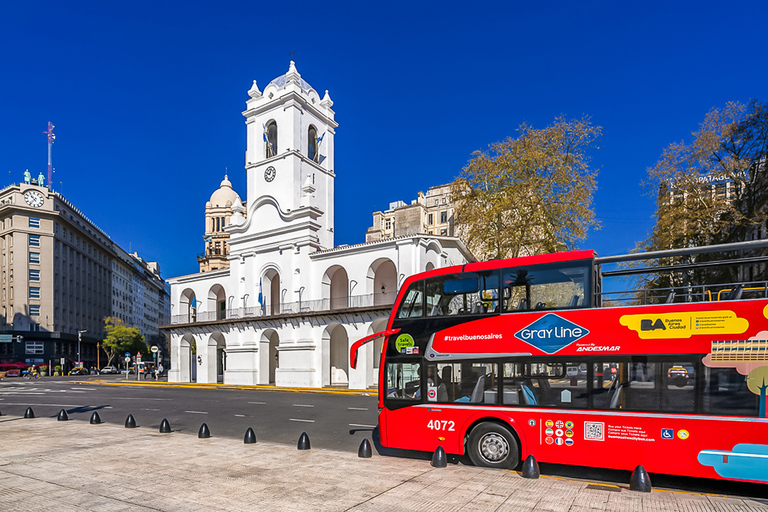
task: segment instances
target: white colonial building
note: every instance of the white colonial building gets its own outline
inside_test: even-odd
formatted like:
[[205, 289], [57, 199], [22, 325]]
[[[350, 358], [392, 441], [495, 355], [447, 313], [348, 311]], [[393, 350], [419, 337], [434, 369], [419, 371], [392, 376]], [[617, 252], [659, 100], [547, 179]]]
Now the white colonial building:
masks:
[[246, 105], [247, 149], [246, 153], [247, 199], [243, 203], [225, 178], [215, 196], [232, 195], [218, 202], [231, 204], [232, 215], [221, 214], [228, 236], [228, 267], [170, 279], [173, 322], [164, 328], [171, 337], [171, 363], [169, 381], [223, 382], [229, 384], [268, 384], [311, 387], [342, 385], [360, 389], [377, 385], [379, 344], [362, 347], [356, 371], [349, 368], [349, 348], [353, 342], [383, 329], [399, 286], [407, 276], [432, 268], [461, 264], [472, 258], [463, 243], [456, 237], [420, 235], [406, 236], [348, 246], [334, 247], [334, 141], [337, 124], [328, 90], [322, 98], [298, 73], [292, 61], [287, 73], [271, 81], [261, 92], [254, 81]]

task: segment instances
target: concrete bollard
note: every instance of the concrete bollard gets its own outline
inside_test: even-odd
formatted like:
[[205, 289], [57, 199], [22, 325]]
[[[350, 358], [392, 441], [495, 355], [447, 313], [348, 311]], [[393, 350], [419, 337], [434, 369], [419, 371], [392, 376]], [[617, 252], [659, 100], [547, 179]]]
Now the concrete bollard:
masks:
[[125, 422], [125, 428], [136, 428], [136, 423], [134, 418], [131, 413], [129, 414]]
[[35, 415], [31, 407], [28, 407], [26, 411], [25, 412], [24, 418], [35, 418]]
[[161, 423], [159, 428], [159, 432], [162, 433], [171, 433], [171, 428], [169, 423], [167, 419], [164, 418]]
[[102, 422], [98, 413], [99, 412], [94, 411], [91, 416], [90, 420], [90, 424], [101, 424]]
[[645, 469], [642, 465], [638, 465], [632, 473], [630, 480], [630, 490], [640, 492], [650, 493], [652, 491], [651, 480]]
[[523, 478], [534, 479], [538, 479], [540, 476], [540, 471], [538, 463], [533, 455], [529, 455], [526, 459], [523, 465], [521, 475]]
[[372, 458], [372, 449], [370, 443], [367, 438], [364, 438], [361, 443], [358, 450], [358, 458]]
[[436, 468], [442, 468], [447, 467], [447, 458], [444, 450], [442, 446], [438, 446], [434, 453], [431, 461], [431, 465]]
[[59, 412], [57, 421], [68, 421], [69, 418], [65, 409], [61, 409], [60, 414]]
[[309, 438], [306, 432], [303, 432], [300, 437], [298, 441], [297, 448], [299, 450], [309, 450], [311, 449], [310, 442]]
[[200, 428], [198, 434], [198, 438], [210, 438], [211, 434], [209, 429], [206, 423], [203, 423]]
[[257, 442], [256, 436], [254, 431], [253, 429], [249, 427], [246, 432], [244, 436], [244, 444], [253, 444]]

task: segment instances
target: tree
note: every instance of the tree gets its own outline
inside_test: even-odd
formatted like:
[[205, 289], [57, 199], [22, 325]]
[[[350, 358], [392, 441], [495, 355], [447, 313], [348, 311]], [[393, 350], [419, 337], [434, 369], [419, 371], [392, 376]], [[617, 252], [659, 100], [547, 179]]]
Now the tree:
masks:
[[105, 351], [108, 357], [108, 364], [112, 366], [114, 358], [123, 353], [128, 352], [132, 354], [143, 351], [148, 354], [149, 350], [148, 346], [144, 343], [144, 338], [137, 327], [126, 327], [121, 319], [114, 317], [105, 317], [104, 320], [106, 335], [102, 343], [102, 347]]
[[765, 223], [767, 214], [768, 184], [765, 174], [765, 158], [768, 153], [768, 106], [753, 101], [746, 105], [736, 102], [729, 103], [722, 109], [711, 109], [689, 143], [677, 142], [666, 148], [654, 166], [648, 169], [648, 179], [645, 184], [657, 198], [656, 224], [649, 238], [642, 244], [643, 248], [653, 250], [692, 247], [725, 242], [746, 240], [750, 231]]
[[[768, 151], [768, 107], [753, 100], [746, 105], [736, 102], [729, 103], [723, 108], [710, 110], [689, 143], [681, 141], [669, 145], [654, 166], [648, 169], [648, 178], [644, 184], [657, 199], [656, 223], [649, 237], [638, 245], [637, 250], [658, 250], [695, 247], [721, 243], [745, 241], [760, 235], [761, 227], [765, 225], [768, 212], [768, 179], [765, 168]], [[734, 266], [715, 270], [690, 270], [653, 278], [644, 287], [673, 287], [692, 283], [734, 282], [743, 280], [744, 267]], [[701, 255], [684, 259], [665, 259], [658, 264], [704, 262], [715, 256]]]
[[568, 121], [561, 115], [549, 126], [540, 130], [523, 123], [518, 129], [519, 137], [492, 144], [488, 152], [476, 151], [462, 173], [451, 185], [456, 232], [479, 259], [496, 259], [574, 249], [577, 242], [585, 238], [589, 227], [599, 227], [591, 207], [597, 172], [589, 167], [588, 149], [596, 148], [596, 141], [601, 133], [601, 127], [592, 125], [588, 116], [576, 121]]

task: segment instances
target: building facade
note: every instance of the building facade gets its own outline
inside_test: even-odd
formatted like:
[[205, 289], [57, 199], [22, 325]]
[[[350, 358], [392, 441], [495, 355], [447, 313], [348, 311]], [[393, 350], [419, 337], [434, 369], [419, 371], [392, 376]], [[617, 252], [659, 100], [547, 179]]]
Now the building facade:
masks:
[[429, 187], [426, 194], [420, 191], [418, 193], [418, 198], [407, 204], [402, 201], [392, 202], [387, 210], [383, 212], [379, 211], [373, 213], [373, 224], [366, 233], [366, 242], [419, 234], [447, 236], [455, 237], [454, 224], [454, 213], [450, 195], [450, 184]]
[[169, 381], [224, 382], [230, 384], [266, 384], [313, 387], [336, 385], [364, 388], [376, 385], [379, 345], [363, 347], [357, 371], [349, 368], [349, 348], [356, 340], [383, 329], [400, 283], [409, 275], [428, 269], [463, 263], [472, 257], [459, 239], [451, 237], [405, 236], [347, 246], [334, 247], [335, 116], [328, 90], [322, 97], [301, 77], [292, 61], [287, 73], [271, 81], [261, 92], [254, 81], [244, 113], [247, 137], [246, 163], [247, 197], [245, 204], [234, 201], [226, 230], [229, 235], [228, 267], [170, 279], [173, 323], [163, 328], [170, 333], [172, 362]]
[[[229, 268], [229, 262], [228, 258], [229, 252], [229, 234], [225, 228], [230, 224], [230, 219], [233, 213], [232, 206], [243, 204], [239, 196], [232, 188], [231, 184], [226, 175], [218, 188], [212, 195], [205, 208], [205, 231], [204, 236], [205, 252], [197, 257], [201, 273], [214, 270]], [[247, 211], [243, 210], [241, 214], [245, 215]]]
[[[0, 362], [20, 361], [30, 364], [62, 365], [67, 368], [79, 361], [91, 367], [103, 362], [97, 346], [104, 334], [104, 316], [119, 316], [130, 325], [135, 322], [131, 284], [135, 271], [121, 249], [77, 208], [57, 192], [29, 181], [0, 189], [0, 236], [2, 247], [2, 298], [0, 310], [0, 328], [6, 341], [0, 344]], [[154, 329], [169, 315], [167, 290], [163, 299], [165, 312], [162, 319], [158, 313]], [[164, 288], [163, 280], [154, 275], [155, 285]]]

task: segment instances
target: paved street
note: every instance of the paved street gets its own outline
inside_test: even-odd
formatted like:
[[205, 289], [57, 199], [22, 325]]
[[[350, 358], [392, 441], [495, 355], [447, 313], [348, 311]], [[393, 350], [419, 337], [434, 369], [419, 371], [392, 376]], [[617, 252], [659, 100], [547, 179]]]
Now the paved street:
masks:
[[0, 419], [3, 450], [0, 454], [0, 497], [5, 509], [75, 511], [186, 511], [253, 510], [276, 511], [313, 510], [408, 511], [412, 510], [545, 511], [717, 511], [748, 512], [768, 511], [768, 503], [751, 499], [656, 490], [648, 494], [633, 492], [624, 487], [594, 485], [587, 482], [544, 477], [527, 481], [514, 472], [451, 464], [446, 468], [432, 468], [428, 461], [375, 455], [364, 460], [349, 452], [314, 448], [299, 452], [294, 445], [264, 442], [246, 445], [241, 440], [216, 436], [203, 440], [188, 432], [160, 434], [156, 428], [142, 427], [130, 429], [111, 423], [92, 425], [83, 421], [61, 421], [48, 417], [29, 419], [4, 414]]
[[363, 435], [370, 435], [377, 423], [377, 404], [375, 394], [352, 393], [348, 394], [273, 392], [253, 389], [210, 389], [152, 386], [150, 381], [143, 381], [135, 386], [118, 376], [47, 378], [36, 380], [13, 378], [0, 382], [0, 412], [22, 416], [28, 406], [32, 406], [38, 416], [55, 417], [62, 408], [66, 408], [72, 420], [88, 421], [93, 411], [98, 411], [103, 421], [123, 425], [128, 414], [132, 414], [140, 426], [156, 429], [164, 418], [168, 419], [174, 431], [196, 433], [204, 421], [217, 436], [226, 436], [241, 439], [246, 428], [253, 428], [259, 440], [290, 444], [294, 444], [303, 430], [311, 434], [316, 447], [356, 452]]

